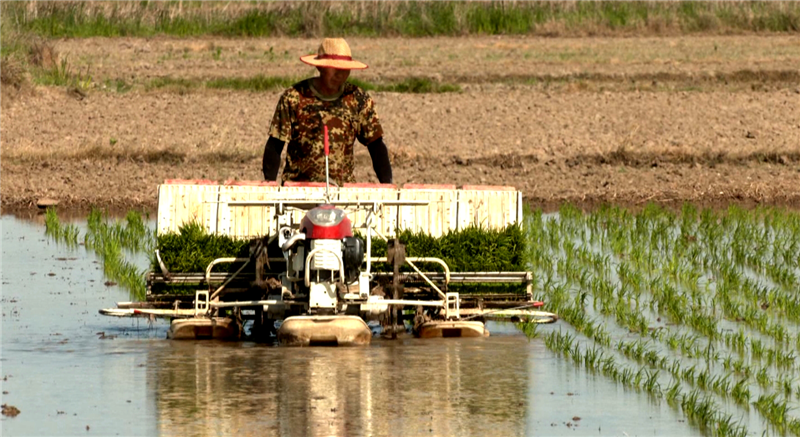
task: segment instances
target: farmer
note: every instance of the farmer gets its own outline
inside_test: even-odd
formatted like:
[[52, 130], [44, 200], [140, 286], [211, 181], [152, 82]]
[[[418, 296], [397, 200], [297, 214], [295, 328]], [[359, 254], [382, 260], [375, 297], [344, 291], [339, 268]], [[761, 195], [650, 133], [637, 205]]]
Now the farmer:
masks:
[[316, 55], [301, 56], [300, 61], [318, 68], [319, 76], [301, 81], [285, 91], [280, 98], [269, 129], [269, 138], [265, 146], [262, 168], [265, 180], [276, 180], [279, 171], [281, 154], [285, 144], [288, 144], [282, 180], [325, 182], [324, 139], [323, 128], [327, 125], [329, 132], [329, 170], [331, 181], [341, 185], [346, 182], [354, 182], [354, 143], [356, 139], [368, 148], [375, 173], [381, 183], [392, 183], [392, 171], [387, 148], [382, 138], [383, 131], [371, 97], [362, 89], [346, 81], [351, 70], [368, 68], [366, 64], [353, 60], [349, 46], [345, 40], [340, 38], [328, 38], [322, 42]]

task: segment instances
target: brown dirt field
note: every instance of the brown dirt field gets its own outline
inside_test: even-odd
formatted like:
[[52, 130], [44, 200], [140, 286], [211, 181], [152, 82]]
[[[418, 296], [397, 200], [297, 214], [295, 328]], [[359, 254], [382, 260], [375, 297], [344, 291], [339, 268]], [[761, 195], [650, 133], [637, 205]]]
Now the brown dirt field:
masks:
[[[498, 36], [494, 37], [445, 37], [412, 39], [354, 38], [348, 40], [358, 58], [369, 64], [371, 68], [357, 73], [358, 77], [367, 80], [421, 76], [440, 78], [445, 81], [482, 82], [488, 78], [554, 76], [581, 74], [620, 76], [654, 75], [705, 76], [716, 73], [727, 74], [742, 71], [776, 72], [781, 71], [797, 72], [800, 68], [800, 36], [703, 36], [647, 38], [551, 38]], [[278, 38], [262, 39], [223, 39], [210, 37], [201, 39], [180, 39], [170, 38], [136, 39], [131, 38], [68, 40], [57, 42], [58, 49], [74, 66], [97, 77], [108, 77], [136, 81], [165, 76], [192, 78], [267, 76], [307, 76], [315, 74], [314, 69], [298, 61], [299, 56], [315, 52], [319, 40]]]
[[[350, 41], [356, 55], [371, 63], [371, 69], [352, 75], [369, 81], [390, 77], [427, 76], [463, 84], [464, 92], [441, 94], [373, 93], [392, 156], [396, 182], [514, 185], [534, 204], [550, 209], [566, 201], [589, 207], [602, 202], [633, 206], [648, 201], [673, 205], [688, 201], [712, 205], [764, 203], [800, 207], [800, 87], [792, 75], [800, 71], [800, 37], [721, 37], [680, 38], [437, 38], [406, 40], [360, 39]], [[289, 76], [311, 74], [296, 58], [314, 49], [316, 41], [293, 39], [259, 40], [91, 39], [56, 41], [58, 52], [69, 56], [74, 67], [90, 71], [96, 85], [84, 99], [58, 87], [37, 87], [32, 93], [4, 99], [0, 119], [2, 143], [0, 195], [4, 211], [32, 206], [40, 197], [53, 197], [70, 206], [155, 207], [157, 184], [168, 178], [260, 179], [260, 161], [269, 121], [280, 93], [199, 90], [187, 93], [139, 88], [123, 94], [101, 90], [104, 79], [123, 78], [136, 85], [155, 77], [245, 77], [257, 74]], [[502, 83], [502, 77], [583, 75], [580, 81], [530, 85]], [[357, 148], [358, 180], [375, 181], [365, 148]], [[630, 87], [631, 77], [671, 79], [676, 86]], [[696, 78], [721, 73], [731, 79], [702, 82]], [[212, 58], [217, 46], [221, 48], [219, 62]]]

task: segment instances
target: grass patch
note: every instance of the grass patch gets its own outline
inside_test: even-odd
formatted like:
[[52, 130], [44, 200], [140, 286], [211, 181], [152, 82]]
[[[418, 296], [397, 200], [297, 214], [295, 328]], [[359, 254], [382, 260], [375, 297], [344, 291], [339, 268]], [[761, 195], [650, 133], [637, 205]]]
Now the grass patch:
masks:
[[462, 90], [458, 84], [440, 83], [425, 77], [410, 77], [399, 82], [382, 84], [384, 83], [375, 84], [352, 78], [348, 80], [354, 84], [367, 91], [389, 92], [408, 93], [436, 93], [459, 92]]
[[83, 89], [88, 89], [92, 84], [92, 78], [88, 71], [85, 73], [78, 71], [74, 71], [67, 58], [65, 57], [58, 62], [53, 64], [48, 67], [38, 68], [34, 68], [32, 71], [35, 83], [39, 85], [50, 86], [56, 86], [77, 87]]
[[60, 56], [52, 42], [29, 32], [20, 32], [8, 29], [4, 20], [0, 37], [0, 51], [2, 55], [0, 65], [2, 84], [13, 86], [18, 89], [27, 83], [29, 78], [36, 84], [47, 86], [63, 86], [79, 88], [85, 90], [92, 86], [92, 78], [89, 71], [76, 71], [67, 56]]
[[257, 76], [246, 78], [220, 78], [208, 80], [204, 83], [205, 87], [213, 89], [228, 89], [244, 91], [269, 91], [287, 88], [297, 82], [295, 78], [257, 75]]
[[[174, 78], [169, 76], [152, 79], [145, 86], [145, 90], [162, 89], [172, 89], [178, 92], [182, 93], [204, 88], [209, 89], [224, 89], [240, 91], [251, 91], [258, 92], [282, 90], [287, 88], [300, 81], [300, 78], [292, 77], [268, 76], [258, 75], [253, 77], [235, 78], [192, 79], [180, 78]], [[410, 77], [399, 82], [379, 83], [374, 83], [353, 78], [347, 80], [366, 91], [410, 93], [430, 93], [461, 92], [461, 87], [456, 84], [437, 82], [428, 78], [420, 77]]]
[[162, 89], [166, 88], [175, 90], [181, 93], [196, 89], [202, 86], [202, 81], [182, 78], [174, 78], [170, 76], [165, 76], [152, 79], [144, 85], [146, 90], [158, 89]]
[[107, 90], [110, 90], [120, 94], [125, 93], [129, 91], [133, 88], [133, 84], [129, 83], [123, 79], [118, 78], [116, 79], [107, 79], [104, 81], [104, 85]]
[[591, 34], [657, 34], [759, 32], [797, 32], [800, 28], [800, 3], [778, 1], [661, 2], [645, 1], [623, 2], [604, 1], [590, 2], [454, 2], [450, 1], [422, 2], [399, 1], [381, 2], [252, 2], [233, 4], [222, 2], [2, 2], [2, 14], [7, 23], [18, 29], [46, 37], [150, 37], [156, 35], [187, 37], [210, 35], [229, 37], [262, 37], [281, 36], [304, 37], [337, 36], [391, 36], [414, 37], [490, 34], [576, 36]]

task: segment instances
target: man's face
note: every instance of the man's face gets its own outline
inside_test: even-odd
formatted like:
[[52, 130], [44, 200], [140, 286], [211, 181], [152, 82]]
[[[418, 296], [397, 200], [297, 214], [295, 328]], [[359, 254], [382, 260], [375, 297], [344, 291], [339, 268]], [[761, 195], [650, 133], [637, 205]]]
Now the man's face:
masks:
[[329, 90], [338, 90], [345, 82], [348, 78], [351, 70], [344, 70], [327, 67], [319, 67], [320, 75], [320, 79], [322, 82], [323, 86]]

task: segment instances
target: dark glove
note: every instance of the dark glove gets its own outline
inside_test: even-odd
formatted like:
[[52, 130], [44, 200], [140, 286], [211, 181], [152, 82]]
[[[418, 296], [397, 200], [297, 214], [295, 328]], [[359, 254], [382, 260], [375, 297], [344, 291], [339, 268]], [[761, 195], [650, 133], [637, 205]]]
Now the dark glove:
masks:
[[387, 148], [381, 137], [373, 141], [367, 145], [372, 161], [374, 170], [380, 182], [389, 184], [393, 182], [392, 170]]
[[280, 158], [284, 146], [284, 142], [274, 137], [270, 137], [265, 146], [262, 163], [262, 169], [265, 180], [270, 181], [276, 180], [280, 166]]

